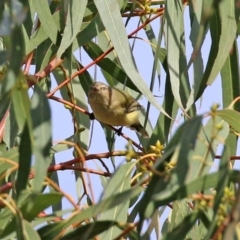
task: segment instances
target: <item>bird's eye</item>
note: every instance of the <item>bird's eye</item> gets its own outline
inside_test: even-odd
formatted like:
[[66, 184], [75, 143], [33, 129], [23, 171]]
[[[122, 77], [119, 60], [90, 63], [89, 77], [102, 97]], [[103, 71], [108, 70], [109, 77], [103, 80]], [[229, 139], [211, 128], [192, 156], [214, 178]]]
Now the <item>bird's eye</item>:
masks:
[[101, 90], [106, 90], [108, 88], [105, 87], [101, 87]]
[[91, 89], [93, 91], [97, 91], [97, 88], [94, 86], [92, 86]]

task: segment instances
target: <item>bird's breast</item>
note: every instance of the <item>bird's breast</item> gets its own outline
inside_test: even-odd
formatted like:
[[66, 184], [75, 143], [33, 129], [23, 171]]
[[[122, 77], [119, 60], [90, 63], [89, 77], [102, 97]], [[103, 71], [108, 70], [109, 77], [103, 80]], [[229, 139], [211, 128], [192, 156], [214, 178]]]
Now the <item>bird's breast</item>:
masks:
[[111, 125], [116, 126], [130, 126], [134, 124], [138, 121], [139, 115], [139, 111], [135, 111], [128, 113], [126, 113], [126, 109], [120, 106], [111, 106], [110, 108], [109, 104], [103, 104], [98, 98], [98, 101], [89, 101], [89, 103], [93, 111], [95, 118], [101, 122]]

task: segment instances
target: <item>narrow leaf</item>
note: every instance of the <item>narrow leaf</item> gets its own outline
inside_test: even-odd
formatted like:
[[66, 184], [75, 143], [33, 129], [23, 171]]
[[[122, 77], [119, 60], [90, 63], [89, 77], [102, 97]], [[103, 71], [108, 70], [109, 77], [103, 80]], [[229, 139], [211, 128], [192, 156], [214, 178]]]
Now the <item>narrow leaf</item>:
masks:
[[67, 1], [68, 12], [67, 14], [66, 25], [63, 34], [61, 43], [56, 56], [60, 57], [66, 49], [70, 46], [80, 30], [84, 14], [87, 4], [87, 0], [81, 0], [81, 4], [78, 3], [80, 2], [73, 0], [69, 0], [71, 1]]
[[[114, 194], [120, 193], [130, 189], [130, 183], [133, 163], [126, 163], [118, 168], [114, 175], [112, 176], [105, 187], [105, 188], [102, 200], [113, 195]], [[123, 203], [101, 214], [99, 220], [110, 220], [118, 222], [126, 222], [127, 218], [127, 213], [126, 215], [129, 205], [129, 198], [128, 200], [126, 199]], [[100, 239], [109, 239], [109, 240], [113, 239], [118, 236], [121, 232], [116, 227], [112, 227], [107, 231], [100, 235]]]
[[25, 189], [27, 185], [29, 177], [29, 175], [31, 164], [31, 155], [32, 153], [30, 136], [28, 126], [26, 123], [25, 126], [21, 135], [21, 140], [19, 148], [19, 167], [17, 176], [16, 189], [18, 197], [19, 197], [21, 191]]
[[110, 221], [104, 220], [106, 221], [97, 221], [92, 223], [86, 224], [88, 225], [83, 225], [75, 230], [66, 235], [59, 239], [64, 240], [70, 240], [68, 239], [74, 240], [78, 240], [80, 235], [82, 240], [86, 240], [94, 238], [97, 235], [108, 229], [113, 226], [118, 226], [117, 222], [108, 220]]
[[[233, 47], [226, 60], [221, 70], [222, 93], [223, 107], [225, 108], [230, 105], [232, 101], [240, 95], [239, 70], [238, 65], [239, 67], [238, 54], [238, 48], [236, 40], [235, 39], [233, 46]], [[235, 106], [235, 110], [240, 110], [240, 105], [238, 101]]]
[[192, 213], [185, 217], [183, 221], [175, 228], [170, 232], [166, 234], [166, 235], [162, 237], [162, 240], [175, 239], [183, 239], [188, 238], [188, 236], [187, 234], [193, 226], [195, 224], [196, 224], [198, 217], [198, 212], [196, 211]]
[[218, 53], [214, 62], [214, 64], [211, 69], [212, 69], [208, 77], [208, 81], [207, 84], [210, 85], [216, 78], [220, 70], [224, 64], [227, 57], [232, 47], [232, 45], [236, 36], [236, 32], [237, 28], [235, 18], [235, 1], [233, 0], [223, 0], [219, 2], [219, 12], [221, 23], [221, 35], [219, 40]]
[[234, 110], [228, 109], [225, 109], [217, 111], [217, 115], [220, 117], [225, 121], [232, 127], [237, 131], [240, 132], [240, 113]]
[[35, 85], [35, 89], [34, 94], [32, 100], [31, 113], [33, 124], [33, 131], [35, 146], [34, 150], [35, 158], [34, 168], [35, 170], [35, 177], [33, 180], [33, 185], [34, 191], [40, 191], [42, 187], [42, 184], [47, 172], [47, 169], [51, 163], [51, 159], [49, 155], [50, 151], [52, 134], [51, 133], [51, 116], [50, 107], [48, 101], [44, 92], [40, 89], [38, 85]]
[[24, 227], [26, 232], [27, 239], [31, 240], [32, 239], [37, 240], [41, 240], [40, 236], [39, 235], [37, 232], [29, 222], [25, 220], [23, 220]]
[[58, 29], [53, 19], [49, 6], [48, 1], [43, 1], [33, 0], [32, 2], [40, 20], [44, 30], [53, 43], [56, 44], [58, 35], [59, 34]]
[[182, 35], [182, 31], [181, 31], [183, 23], [183, 19], [182, 10], [183, 6], [181, 1], [177, 0], [178, 1], [167, 1], [166, 4], [165, 14], [166, 24], [165, 28], [166, 26], [167, 39], [166, 37], [167, 45], [167, 55], [169, 70], [171, 85], [173, 95], [180, 108], [184, 109], [182, 102], [180, 94], [180, 68], [179, 64], [180, 58], [180, 47], [181, 43], [180, 42]]
[[32, 128], [31, 127], [30, 110], [30, 103], [27, 91], [27, 84], [25, 79], [23, 75], [21, 73], [17, 79], [16, 84], [14, 88], [11, 93], [12, 103], [14, 108], [15, 116], [19, 129], [20, 132], [24, 130], [23, 129], [26, 123], [28, 123], [28, 127]]
[[53, 224], [53, 227], [50, 227], [46, 226], [41, 229], [42, 233], [42, 237], [48, 236], [50, 234], [59, 234], [62, 230], [64, 228], [68, 226], [77, 222], [80, 222], [86, 219], [91, 218], [112, 208], [120, 204], [127, 199], [131, 199], [133, 197], [137, 195], [142, 191], [142, 187], [134, 187], [130, 189], [118, 194], [112, 196], [99, 202], [99, 203], [81, 211], [82, 212], [76, 212], [72, 217], [67, 220], [60, 223]]

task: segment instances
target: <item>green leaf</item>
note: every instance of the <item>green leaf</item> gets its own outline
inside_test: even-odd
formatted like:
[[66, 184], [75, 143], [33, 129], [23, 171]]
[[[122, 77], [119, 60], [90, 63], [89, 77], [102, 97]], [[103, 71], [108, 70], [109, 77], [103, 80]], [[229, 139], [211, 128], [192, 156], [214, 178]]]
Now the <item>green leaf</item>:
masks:
[[[26, 31], [28, 36], [30, 36], [32, 31], [32, 29], [34, 22], [35, 19], [32, 16], [31, 11], [27, 11], [26, 15], [27, 13], [27, 15], [23, 24], [22, 25], [23, 28], [23, 25]], [[26, 7], [31, 9], [32, 7], [31, 1], [24, 1], [27, 3], [26, 6]]]
[[[60, 89], [62, 97], [66, 100], [72, 102], [74, 98], [75, 104], [83, 109], [87, 109], [88, 107], [84, 86], [82, 79], [89, 73], [85, 72], [78, 77], [75, 77], [68, 86], [68, 88], [62, 88]], [[70, 109], [70, 112], [75, 120], [75, 127], [77, 127], [75, 135], [65, 140], [77, 143], [81, 143], [86, 148], [87, 148], [89, 136], [90, 126], [90, 120], [88, 115], [85, 115], [78, 111], [73, 108]], [[58, 84], [61, 84], [66, 76], [70, 76], [72, 71], [76, 71], [80, 68], [79, 64], [75, 59], [69, 51], [69, 57], [68, 55], [63, 65], [65, 69], [64, 75], [62, 69], [58, 68], [53, 72]], [[59, 144], [53, 147], [52, 150], [59, 149], [60, 152], [67, 148], [73, 147], [68, 145], [63, 144]], [[84, 129], [84, 131], [77, 131], [80, 129]], [[87, 79], [89, 84], [89, 79]]]
[[[238, 46], [236, 41], [235, 39], [231, 52], [227, 58], [221, 70], [222, 95], [222, 97], [223, 107], [226, 108], [231, 104], [233, 100], [239, 96], [240, 96], [239, 72], [238, 65], [239, 67], [238, 54]], [[235, 134], [229, 134], [226, 144], [229, 149], [231, 157], [232, 156], [236, 155], [237, 149], [237, 139], [238, 139]], [[240, 109], [240, 103], [236, 102], [234, 106], [234, 110], [239, 111]]]
[[146, 240], [150, 238], [148, 237], [151, 236], [152, 231], [155, 230], [156, 238], [156, 239], [160, 239], [160, 222], [162, 221], [163, 217], [163, 213], [165, 210], [167, 206], [162, 207], [160, 210], [157, 209], [150, 220], [151, 220], [151, 222], [148, 227], [147, 231], [145, 233], [141, 238], [142, 240]]
[[73, 49], [75, 50], [81, 46], [82, 46], [90, 41], [106, 28], [104, 26], [99, 15], [98, 13], [85, 28], [81, 31], [80, 32], [77, 36], [77, 40], [73, 45]]
[[16, 116], [15, 116], [13, 104], [11, 104], [9, 110], [8, 115], [6, 119], [4, 130], [4, 134], [3, 139], [6, 144], [7, 144], [8, 148], [9, 149], [15, 146], [16, 146], [16, 139], [18, 135], [19, 129], [18, 130], [18, 125], [16, 121]]
[[48, 2], [46, 1], [41, 2], [37, 0], [33, 0], [33, 5], [41, 22], [41, 24], [48, 37], [49, 37], [54, 44], [58, 43], [57, 42], [57, 39], [59, 34], [58, 29], [53, 19], [53, 17], [50, 11]]
[[[171, 215], [169, 216], [171, 217], [169, 227], [169, 232], [174, 230], [176, 228], [184, 221], [186, 217], [193, 213], [193, 211], [188, 204], [188, 202], [191, 202], [191, 199], [182, 199], [184, 200], [176, 201], [174, 202], [172, 206], [173, 206]], [[188, 234], [186, 234], [186, 238], [194, 239], [198, 239], [198, 236], [197, 225], [193, 225]]]
[[[31, 194], [28, 196], [27, 197], [21, 205], [21, 210], [23, 215], [26, 220], [31, 221], [42, 211], [49, 207], [50, 206], [59, 202], [62, 198], [62, 194], [55, 192], [56, 193], [37, 194]], [[23, 192], [22, 197], [24, 197], [24, 193]]]
[[[218, 183], [222, 178], [222, 170], [223, 172], [222, 168], [219, 172], [208, 174], [198, 178], [186, 184], [179, 186], [173, 187], [172, 191], [170, 194], [168, 191], [164, 192], [164, 191], [160, 193], [153, 196], [152, 199], [153, 200], [156, 207], [158, 207], [168, 203], [177, 199], [181, 199], [194, 193], [202, 191], [206, 189], [213, 188], [215, 188], [218, 184]], [[229, 172], [229, 179], [234, 182], [236, 182], [240, 174], [240, 172], [235, 170], [233, 170]]]
[[[190, 182], [195, 179], [197, 179], [202, 175], [208, 173], [210, 169], [210, 165], [215, 157], [215, 153], [217, 149], [217, 145], [223, 141], [228, 135], [229, 129], [225, 124], [220, 132], [217, 132], [216, 127], [217, 124], [219, 124], [219, 118], [214, 120], [209, 120], [209, 122], [199, 134], [199, 138], [200, 140], [196, 143], [194, 151], [189, 155], [188, 162], [184, 163], [186, 160], [182, 163], [183, 158], [178, 158], [178, 163], [176, 167], [173, 171], [171, 180], [169, 181], [165, 190], [164, 191], [167, 193], [169, 189], [169, 196], [171, 191], [175, 192], [174, 188], [178, 186], [182, 186], [177, 182], [173, 180], [178, 178], [174, 176], [175, 174], [180, 175], [180, 179], [183, 178], [179, 172], [178, 168], [183, 169], [180, 171], [184, 171], [182, 164], [189, 168], [189, 172], [181, 173], [187, 175], [186, 178], [185, 183]], [[200, 154], [204, 155], [205, 159], [199, 159]], [[160, 191], [159, 194], [164, 195], [163, 191]], [[213, 133], [215, 137], [214, 140], [212, 139]], [[206, 145], [206, 142], [209, 142], [209, 145]], [[209, 149], [213, 150], [209, 153]], [[185, 197], [188, 197], [187, 193]], [[183, 146], [182, 150], [185, 148]], [[214, 128], [215, 130], [216, 132], [214, 132]], [[204, 143], [203, 141], [204, 138]]]
[[[147, 188], [142, 199], [140, 201], [140, 210], [139, 208], [140, 215], [140, 219], [139, 230], [144, 218], [151, 217], [154, 212], [156, 208], [151, 202], [151, 198], [160, 192], [169, 191], [165, 189], [173, 190], [173, 186], [177, 187], [181, 183], [183, 184], [187, 179], [188, 174], [188, 169], [190, 169], [190, 163], [189, 153], [194, 150], [196, 137], [199, 131], [201, 124], [202, 116], [198, 116], [183, 124], [177, 131], [164, 151], [162, 158], [158, 159], [155, 164], [154, 167], [156, 170], [161, 172], [165, 171], [164, 162], [169, 162], [172, 157], [177, 164], [176, 169], [172, 170], [175, 171], [170, 179], [170, 173], [166, 172], [165, 177], [160, 177], [154, 174]], [[189, 129], [192, 129], [190, 134]], [[145, 209], [148, 208], [148, 210]]]
[[29, 176], [31, 164], [31, 157], [32, 151], [31, 142], [28, 125], [26, 123], [21, 136], [21, 140], [19, 148], [19, 166], [18, 170], [16, 186], [17, 195], [19, 198], [21, 191], [25, 189], [28, 183]]
[[[150, 81], [154, 81], [155, 75], [157, 71], [158, 75], [159, 76], [160, 76], [160, 72], [161, 70], [160, 65], [157, 60], [159, 60], [163, 65], [164, 60], [166, 56], [166, 50], [161, 48], [160, 47], [160, 43], [162, 42], [163, 36], [163, 25], [161, 25], [161, 28], [159, 32], [158, 40], [156, 40], [156, 39], [153, 28], [152, 28], [151, 24], [148, 24], [144, 29], [150, 43], [151, 44], [149, 44], [152, 50], [154, 59], [154, 64], [152, 72], [152, 80]], [[142, 16], [141, 21], [143, 24], [146, 20], [147, 22], [147, 17], [143, 16]], [[162, 67], [165, 69], [165, 66]]]
[[0, 85], [0, 96], [1, 94], [0, 103], [0, 116], [1, 122], [3, 121], [4, 117], [7, 112], [7, 111], [9, 108], [11, 98], [10, 97], [8, 93], [3, 93], [3, 89], [2, 87], [4, 86]]
[[229, 127], [221, 118], [217, 117], [208, 120], [206, 124], [201, 130], [198, 136], [198, 140], [197, 140], [195, 149], [192, 153], [189, 159], [190, 159], [191, 171], [189, 171], [188, 176], [188, 181], [198, 177], [199, 176], [209, 172], [211, 166], [214, 160], [218, 145], [223, 143], [228, 136], [229, 134]]
[[0, 213], [0, 238], [2, 239], [6, 236], [15, 231], [14, 227], [16, 227], [15, 224], [12, 224], [12, 226], [9, 232], [8, 230], [7, 232], [6, 228], [9, 228], [9, 223], [14, 217], [13, 213], [11, 212], [9, 208], [4, 208], [6, 209], [2, 209]]
[[46, 41], [39, 45], [36, 51], [36, 57], [37, 55], [36, 64], [36, 70], [38, 71], [42, 71], [53, 57], [56, 55], [58, 49], [57, 48], [55, 45], [54, 46], [48, 38]]
[[[201, 20], [202, 10], [203, 0], [199, 0], [197, 4], [190, 3], [189, 6], [190, 13], [191, 25], [190, 40], [192, 44], [193, 49], [197, 49], [199, 42], [199, 38], [201, 38], [205, 37], [205, 33], [203, 30], [204, 26], [200, 25]], [[193, 61], [194, 81], [193, 87], [187, 105], [191, 105], [195, 100], [200, 86], [203, 75], [204, 68], [203, 61], [203, 57], [201, 53], [201, 49], [199, 49], [199, 53], [195, 55], [193, 59], [191, 60]], [[202, 34], [202, 36], [198, 35]]]
[[51, 127], [51, 113], [49, 103], [44, 92], [40, 89], [38, 85], [35, 85], [34, 89], [34, 93], [32, 98], [31, 113], [33, 125], [33, 131], [35, 147], [34, 146], [35, 162], [33, 167], [35, 170], [35, 177], [32, 184], [35, 192], [41, 191], [43, 182], [45, 177], [47, 173], [47, 169], [51, 163], [51, 159], [49, 155], [52, 140]]
[[23, 220], [24, 220], [20, 210], [18, 209], [16, 209], [15, 215], [9, 208], [5, 208], [3, 211], [1, 211], [0, 217], [1, 227], [0, 235], [1, 239], [2, 239], [10, 234], [14, 234], [14, 231], [17, 236], [17, 239], [27, 239], [25, 238], [26, 234], [25, 229], [23, 222]]
[[221, 179], [221, 182], [220, 180], [215, 188], [216, 190], [216, 195], [214, 199], [213, 214], [212, 220], [209, 226], [208, 225], [208, 230], [206, 234], [205, 235], [205, 239], [210, 239], [217, 226], [216, 219], [216, 218], [219, 214], [218, 210], [221, 208], [219, 207], [222, 201], [222, 198], [224, 194], [224, 190], [225, 188], [229, 183], [230, 172], [229, 163], [229, 157], [230, 155], [227, 147], [225, 147], [222, 152], [222, 155], [220, 163], [219, 172], [219, 179]]
[[[218, 53], [218, 47], [220, 39], [221, 32], [220, 27], [221, 29], [220, 17], [218, 11], [214, 11], [214, 13], [212, 17], [210, 18], [209, 23], [211, 38], [212, 42], [209, 55], [208, 58], [207, 64], [204, 72], [202, 80], [197, 90], [196, 88], [194, 89], [198, 92], [195, 93], [196, 99], [194, 100], [196, 100], [201, 97], [204, 91], [207, 86], [207, 82], [215, 60]], [[214, 10], [212, 9], [211, 9], [212, 11]]]
[[[171, 184], [174, 184], [174, 180], [176, 184], [181, 184], [186, 181], [188, 180], [188, 174], [187, 174], [191, 166], [191, 152], [195, 150], [197, 146], [196, 145], [196, 139], [201, 127], [202, 123], [202, 116], [198, 116], [188, 121], [184, 124], [181, 137], [179, 143], [180, 144], [179, 149], [177, 148], [175, 152], [172, 157], [173, 161], [177, 161], [177, 165], [173, 172], [171, 182], [170, 180]], [[190, 128], [192, 130], [189, 132]]]
[[29, 222], [25, 220], [23, 220], [23, 222], [26, 234], [26, 239], [28, 239], [41, 240], [41, 239], [38, 233], [37, 232]]
[[[130, 189], [131, 185], [130, 183], [132, 171], [133, 171], [132, 167], [136, 164], [134, 163], [125, 163], [117, 169], [113, 176], [110, 179], [107, 184], [104, 188], [105, 189], [103, 194], [102, 199], [105, 199], [112, 196], [114, 194], [120, 193]], [[129, 205], [129, 198], [128, 200], [126, 199], [123, 203], [116, 206], [116, 207], [109, 210], [105, 212], [100, 215], [99, 220], [110, 220], [118, 222], [126, 222], [127, 220], [127, 212]], [[100, 239], [108, 239], [110, 240], [116, 238], [121, 232], [116, 227], [112, 227], [107, 231], [100, 235]]]
[[224, 0], [217, 3], [219, 4], [214, 7], [218, 7], [217, 8], [210, 20], [210, 30], [212, 41], [212, 43], [208, 60], [202, 81], [199, 88], [196, 98], [197, 100], [201, 96], [206, 87], [211, 84], [216, 78], [221, 69], [224, 64], [231, 49], [236, 35], [236, 30], [237, 30], [235, 18], [235, 4], [234, 0]]
[[3, 47], [2, 42], [0, 37], [0, 71], [2, 71], [4, 66], [6, 63], [8, 59], [7, 56], [8, 58], [7, 54], [7, 51], [2, 50], [1, 47], [2, 45]]
[[[182, 12], [183, 10], [182, 2], [178, 0], [179, 1], [167, 1], [166, 3], [165, 14], [166, 23], [167, 45], [167, 55], [169, 70], [172, 92], [176, 101], [180, 108], [184, 109], [182, 102], [180, 94], [180, 71], [181, 71], [179, 63], [180, 59], [180, 40], [182, 36], [183, 16]], [[174, 28], [173, 26], [174, 23]]]
[[22, 74], [20, 74], [17, 79], [16, 82], [16, 84], [11, 93], [12, 103], [14, 108], [15, 116], [18, 126], [20, 132], [22, 132], [24, 127], [26, 123], [28, 123], [29, 131], [30, 133], [31, 131], [32, 125], [31, 127], [30, 110], [30, 103], [27, 91], [27, 85], [26, 80]]
[[[179, 195], [175, 195], [175, 190], [191, 183], [194, 179], [198, 179], [202, 174], [208, 173], [210, 164], [209, 160], [214, 159], [216, 148], [218, 143], [227, 138], [229, 131], [228, 126], [224, 125], [221, 131], [216, 129], [216, 125], [219, 125], [219, 119], [212, 120], [208, 127], [207, 124], [206, 133], [204, 131], [199, 137], [200, 140], [195, 143], [197, 134], [201, 126], [201, 117], [196, 117], [187, 122], [180, 127], [166, 148], [163, 157], [156, 162], [155, 166], [157, 170], [162, 172], [164, 169], [161, 163], [165, 161], [177, 162], [176, 167], [170, 172], [165, 173], [164, 177], [159, 177], [158, 175], [154, 175], [141, 201], [140, 212], [142, 214], [142, 219], [151, 216], [157, 207], [163, 206], [151, 201], [157, 196], [164, 198], [164, 195], [167, 196], [163, 204], [179, 199]], [[186, 197], [190, 195], [187, 191], [182, 189], [182, 193]], [[204, 158], [202, 159], [199, 157], [203, 154]], [[188, 132], [190, 128], [192, 132]], [[209, 141], [209, 145], [205, 144]]]
[[15, 76], [19, 76], [21, 68], [24, 55], [24, 43], [20, 24], [21, 20], [18, 21], [19, 25], [16, 25], [11, 34], [11, 49], [9, 62], [10, 64], [9, 69], [13, 70], [15, 75]]
[[236, 32], [237, 28], [235, 18], [235, 1], [233, 0], [221, 0], [218, 5], [219, 9], [219, 13], [221, 24], [221, 33], [219, 41], [218, 50], [218, 52], [210, 73], [208, 77], [208, 81], [207, 84], [210, 85], [216, 78], [220, 70], [224, 64], [229, 53], [231, 49], [236, 36]]
[[24, 219], [23, 219], [21, 214], [18, 210], [15, 215], [14, 221], [16, 224], [16, 225], [14, 230], [16, 231], [17, 239], [22, 240], [23, 240], [27, 239], [26, 234], [26, 232], [25, 227], [23, 223]]
[[53, 204], [55, 204], [61, 200], [62, 196], [60, 193], [40, 194], [33, 194], [28, 191], [22, 191], [20, 196], [18, 200], [18, 204], [20, 205], [21, 215], [20, 219], [18, 219], [18, 222], [11, 222], [10, 219], [14, 216], [12, 212], [10, 211], [6, 211], [1, 215], [2, 223], [4, 223], [4, 227], [2, 232], [0, 232], [0, 237], [2, 238], [6, 236], [17, 229], [17, 225], [21, 223], [20, 220], [24, 218], [25, 220], [30, 221], [37, 217], [38, 214]]
[[225, 108], [227, 109], [220, 110], [216, 112], [217, 116], [221, 117], [224, 121], [225, 121], [232, 127], [237, 131], [240, 132], [240, 113], [234, 110], [229, 109]]
[[[108, 229], [113, 226], [118, 226], [118, 222], [108, 220], [110, 221], [105, 220], [107, 221], [98, 221], [84, 225], [83, 225], [80, 227], [67, 234], [61, 238], [59, 239], [64, 240], [70, 240], [68, 239], [74, 240], [78, 240], [80, 235], [82, 240], [87, 240], [93, 238], [97, 235]], [[48, 239], [50, 238], [45, 238]]]
[[56, 211], [55, 210], [54, 214], [51, 214], [44, 217], [34, 219], [34, 222], [33, 220], [32, 224], [34, 228], [39, 228], [43, 226], [46, 222], [53, 221], [57, 218], [55, 217], [60, 217], [60, 218], [64, 216], [66, 216], [66, 214], [71, 214], [74, 209], [70, 208], [72, 209], [68, 209]]
[[[233, 100], [239, 96], [240, 95], [239, 70], [238, 65], [239, 67], [238, 54], [238, 49], [236, 40], [235, 40], [232, 48], [221, 70], [221, 75], [222, 91], [222, 95], [223, 107], [225, 108], [229, 106]], [[240, 110], [240, 105], [238, 101], [235, 106], [235, 110]]]
[[[45, 32], [43, 25], [41, 25], [35, 30], [37, 31], [33, 32], [30, 39], [29, 38], [24, 27], [25, 26], [22, 26], [22, 30], [26, 48], [26, 54], [28, 54], [36, 48], [37, 48], [42, 44], [46, 43], [48, 40], [52, 43], [53, 42], [49, 39], [48, 38], [47, 32]], [[58, 29], [60, 28], [60, 23], [59, 25], [60, 19], [59, 12], [57, 12], [52, 15], [53, 21], [53, 25], [55, 22], [55, 24]]]
[[94, 217], [101, 213], [102, 213], [120, 204], [127, 199], [130, 199], [137, 195], [143, 190], [142, 187], [134, 187], [130, 189], [118, 194], [112, 196], [99, 202], [99, 203], [81, 211], [82, 212], [76, 212], [72, 217], [67, 220], [60, 223], [52, 224], [52, 228], [47, 226], [41, 228], [41, 236], [43, 239], [53, 235], [55, 236], [59, 234], [62, 230], [62, 229], [67, 227], [68, 226], [77, 222], [80, 222], [86, 219]]
[[13, 148], [8, 151], [0, 155], [0, 175], [2, 174], [9, 169], [16, 166], [15, 163], [17, 164], [19, 160], [19, 149], [17, 148]]
[[[97, 31], [101, 31], [100, 28], [104, 29], [98, 14], [97, 16], [93, 18], [90, 23], [82, 23], [81, 27], [81, 31], [79, 32], [77, 36], [77, 40], [81, 42], [80, 43], [79, 46], [75, 46], [74, 50], [75, 50], [80, 46], [89, 41], [94, 37], [97, 35]], [[42, 25], [40, 25], [33, 34], [32, 34], [30, 39], [29, 39], [27, 34], [25, 28], [22, 29], [26, 48], [26, 54], [30, 53], [32, 51], [37, 47], [47, 40], [48, 36], [44, 29]], [[90, 2], [89, 2], [85, 12], [84, 17], [87, 18], [92, 15], [96, 13], [96, 9], [94, 4]], [[60, 17], [59, 10], [52, 15], [52, 17], [57, 28], [58, 29], [60, 29]]]
[[[75, 142], [81, 143], [82, 146], [87, 149], [88, 148], [88, 144], [90, 133], [90, 120], [88, 115], [82, 114], [82, 113], [78, 111], [74, 111], [72, 108], [71, 112], [76, 122], [76, 126], [80, 129], [84, 129], [84, 131], [80, 132], [76, 132], [77, 137], [77, 141]], [[75, 102], [75, 104], [83, 109], [87, 109], [88, 107], [87, 98], [86, 100], [86, 95], [82, 86], [81, 82], [77, 76], [76, 78], [72, 79], [71, 84], [71, 89], [72, 93], [71, 93], [74, 98]], [[66, 66], [66, 74], [67, 72], [70, 76], [72, 71], [76, 72], [79, 67], [79, 66], [74, 57], [70, 62], [69, 57], [63, 66]]]
[[[157, 122], [155, 126], [149, 142], [148, 145], [155, 145], [155, 144], [159, 139], [162, 144], [168, 142], [168, 136], [170, 129], [171, 122], [172, 120], [160, 113]], [[168, 68], [167, 66], [166, 53], [164, 55], [164, 50], [163, 52], [164, 56], [163, 65], [166, 72], [165, 96], [165, 97], [163, 105], [167, 113], [174, 118], [175, 118], [178, 110], [178, 106], [177, 105], [175, 100], [174, 102], [174, 97], [172, 93], [170, 79]]]
[[196, 224], [198, 217], [198, 213], [199, 212], [195, 211], [184, 218], [182, 222], [178, 226], [161, 238], [162, 240], [175, 239], [188, 239], [188, 235], [187, 234], [192, 227]]
[[80, 29], [82, 22], [84, 14], [87, 4], [88, 0], [82, 0], [80, 5], [78, 1], [67, 1], [66, 5], [67, 5], [68, 10], [65, 29], [64, 30], [60, 46], [59, 47], [57, 54], [58, 57], [62, 57], [61, 56], [64, 52], [72, 43], [76, 37]]
[[[57, 173], [57, 171], [55, 171], [51, 173], [50, 172], [49, 176], [54, 183], [60, 188], [61, 188], [59, 177]], [[64, 209], [62, 205], [62, 202], [60, 201], [51, 205], [52, 209], [52, 212], [56, 213], [54, 212]], [[57, 163], [55, 159], [55, 155], [52, 155], [52, 159], [51, 166], [55, 166]], [[50, 185], [49, 187], [48, 185], [50, 193], [55, 193], [56, 191], [56, 189]]]
[[51, 147], [50, 153], [53, 154], [68, 150], [72, 148], [74, 146], [70, 146], [69, 144], [63, 142], [75, 142], [73, 143], [77, 142], [77, 136], [75, 135], [73, 135], [69, 137], [65, 139], [64, 139], [62, 143], [61, 142], [56, 144]]
[[[169, 71], [168, 66], [166, 54], [166, 49], [160, 47], [163, 37], [164, 25], [162, 24], [158, 35], [158, 39], [157, 41], [153, 29], [149, 23], [144, 29], [149, 40], [151, 44], [152, 52], [153, 52], [154, 60], [151, 78], [150, 89], [152, 91], [154, 90], [154, 86], [156, 75], [156, 71], [158, 75], [159, 84], [161, 84], [161, 78], [160, 74], [161, 70], [160, 66], [157, 61], [160, 61], [164, 69], [166, 74], [165, 85], [165, 90], [163, 106], [167, 114], [172, 117], [175, 115], [172, 113], [173, 101], [173, 96], [171, 88]], [[171, 119], [160, 113], [155, 127], [153, 132], [151, 128], [152, 133], [150, 141], [148, 141], [147, 146], [154, 145], [159, 139], [161, 143], [167, 143], [167, 137], [170, 125]], [[148, 101], [146, 114], [146, 118], [150, 119], [149, 118], [150, 105]], [[143, 16], [141, 20], [143, 24], [148, 18]], [[143, 146], [146, 147], [144, 143], [143, 141]]]

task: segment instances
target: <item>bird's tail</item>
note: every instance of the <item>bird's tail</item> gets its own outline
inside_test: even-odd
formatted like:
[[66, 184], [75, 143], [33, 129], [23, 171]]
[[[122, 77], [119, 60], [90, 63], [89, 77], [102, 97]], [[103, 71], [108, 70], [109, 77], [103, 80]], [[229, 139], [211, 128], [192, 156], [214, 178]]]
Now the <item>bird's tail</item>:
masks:
[[130, 126], [130, 129], [134, 130], [138, 132], [145, 138], [149, 138], [149, 136], [147, 132], [144, 128], [140, 123], [136, 123], [136, 124]]

